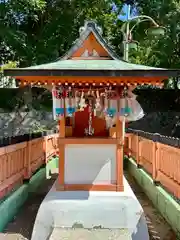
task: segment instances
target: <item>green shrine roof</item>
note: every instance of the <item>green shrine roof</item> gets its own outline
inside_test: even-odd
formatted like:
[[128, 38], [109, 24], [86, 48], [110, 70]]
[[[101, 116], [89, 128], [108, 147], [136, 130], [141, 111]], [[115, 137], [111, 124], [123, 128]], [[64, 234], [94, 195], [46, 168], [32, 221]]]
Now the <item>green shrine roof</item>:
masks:
[[24, 69], [30, 70], [31, 69], [36, 69], [36, 70], [40, 69], [42, 70], [49, 69], [54, 70], [52, 69], [59, 70], [137, 70], [160, 69], [143, 65], [138, 65], [130, 63], [120, 60], [60, 60], [58, 61], [50, 63], [34, 66], [29, 67]]

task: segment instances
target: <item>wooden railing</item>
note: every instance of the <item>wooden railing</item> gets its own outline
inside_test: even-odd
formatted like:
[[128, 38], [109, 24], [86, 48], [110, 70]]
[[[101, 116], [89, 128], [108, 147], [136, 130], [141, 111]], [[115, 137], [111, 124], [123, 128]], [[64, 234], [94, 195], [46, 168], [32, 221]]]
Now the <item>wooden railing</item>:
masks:
[[52, 135], [41, 137], [31, 140], [3, 147], [0, 147], [0, 200], [13, 189], [17, 185], [23, 185], [23, 180], [28, 179], [32, 176], [33, 173], [43, 165], [47, 163], [52, 156], [57, 154], [58, 148], [58, 143], [57, 145], [58, 138], [58, 134], [52, 134]]
[[[134, 133], [126, 133], [125, 150], [126, 154], [134, 158], [136, 162], [138, 167], [145, 169], [152, 177], [156, 184], [160, 183], [163, 187], [175, 196], [175, 197], [180, 198], [180, 152], [179, 139], [170, 138], [166, 137], [156, 134], [152, 134], [144, 133], [143, 135], [141, 131]], [[172, 146], [165, 144], [166, 142], [175, 146]]]

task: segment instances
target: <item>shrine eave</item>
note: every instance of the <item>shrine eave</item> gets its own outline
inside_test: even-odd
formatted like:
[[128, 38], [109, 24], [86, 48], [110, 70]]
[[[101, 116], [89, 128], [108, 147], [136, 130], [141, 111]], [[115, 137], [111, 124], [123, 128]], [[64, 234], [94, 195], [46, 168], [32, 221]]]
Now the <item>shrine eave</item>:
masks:
[[86, 77], [124, 77], [128, 76], [135, 77], [166, 77], [164, 78], [172, 77], [176, 77], [180, 75], [180, 69], [140, 69], [120, 70], [114, 70], [104, 69], [94, 70], [88, 69], [90, 70], [80, 69], [75, 69], [77, 70], [69, 69], [35, 69], [31, 68], [31, 69], [20, 68], [18, 69], [5, 69], [4, 71], [4, 75], [7, 76], [11, 76], [16, 78], [21, 77], [32, 76], [30, 77], [47, 76], [53, 76], [60, 77], [67, 76], [71, 77], [75, 76]]

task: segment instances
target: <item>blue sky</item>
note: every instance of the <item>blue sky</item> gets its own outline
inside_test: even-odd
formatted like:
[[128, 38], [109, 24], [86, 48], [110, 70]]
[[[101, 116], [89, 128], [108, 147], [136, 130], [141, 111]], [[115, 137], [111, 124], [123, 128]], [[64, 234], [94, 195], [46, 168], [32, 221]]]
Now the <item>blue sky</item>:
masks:
[[[119, 15], [119, 19], [123, 21], [126, 21], [127, 19], [127, 13], [128, 5], [126, 4], [125, 3], [122, 9], [122, 14]], [[137, 9], [135, 7], [131, 7], [131, 17], [138, 15]], [[116, 10], [116, 6], [114, 4], [113, 9], [114, 12]]]

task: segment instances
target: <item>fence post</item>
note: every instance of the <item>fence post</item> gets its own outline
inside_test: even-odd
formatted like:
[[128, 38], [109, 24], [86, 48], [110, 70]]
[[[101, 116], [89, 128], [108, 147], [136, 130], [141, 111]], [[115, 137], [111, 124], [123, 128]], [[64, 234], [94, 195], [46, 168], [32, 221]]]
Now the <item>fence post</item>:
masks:
[[44, 157], [44, 161], [46, 165], [47, 163], [47, 140], [48, 142], [47, 136], [43, 136], [43, 145]]
[[56, 133], [54, 136], [54, 140], [53, 138], [54, 142], [54, 147], [55, 149], [54, 148], [55, 152], [56, 157], [59, 153], [58, 150], [58, 136]]
[[137, 141], [136, 144], [136, 157], [137, 167], [140, 168], [141, 168], [141, 161], [140, 163], [141, 158], [140, 160], [141, 154], [141, 144], [142, 146], [141, 141], [141, 137], [138, 135], [137, 134], [136, 141]]
[[127, 141], [127, 147], [126, 151], [128, 151], [126, 153], [129, 158], [132, 154], [131, 155], [132, 147], [132, 134], [128, 134]]
[[158, 182], [158, 174], [159, 168], [160, 154], [160, 144], [161, 143], [157, 142], [155, 144], [155, 164], [154, 162], [155, 166], [153, 167], [154, 171], [154, 174], [153, 179], [155, 184], [159, 183]]
[[156, 178], [156, 142], [153, 141], [152, 150], [152, 159], [153, 157], [152, 162], [152, 176], [154, 182]]
[[157, 183], [157, 179], [159, 166], [159, 154], [160, 152], [159, 145], [160, 147], [159, 142], [159, 134], [154, 134], [153, 149], [153, 160], [152, 158], [153, 170], [152, 177], [155, 184]]
[[28, 179], [30, 179], [31, 175], [31, 141], [30, 139], [27, 143], [26, 154], [26, 173], [24, 178], [27, 180]]

